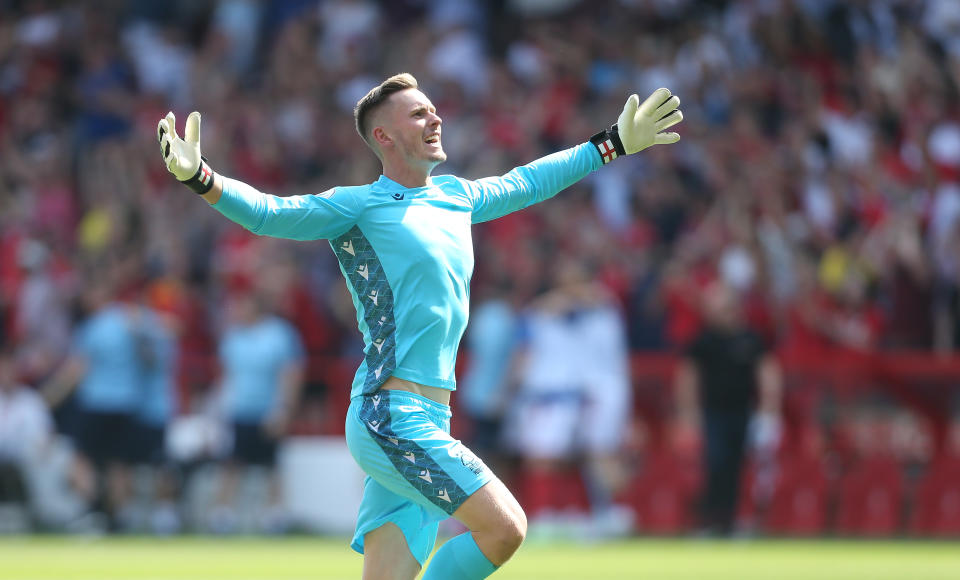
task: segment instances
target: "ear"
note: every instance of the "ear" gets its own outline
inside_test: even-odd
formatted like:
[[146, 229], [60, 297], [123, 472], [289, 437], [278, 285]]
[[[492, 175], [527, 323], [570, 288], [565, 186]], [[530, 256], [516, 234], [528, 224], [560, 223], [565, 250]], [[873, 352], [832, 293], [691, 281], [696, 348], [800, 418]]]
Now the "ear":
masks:
[[373, 129], [371, 134], [374, 142], [381, 147], [392, 144], [393, 140], [386, 132], [382, 126], [378, 126]]

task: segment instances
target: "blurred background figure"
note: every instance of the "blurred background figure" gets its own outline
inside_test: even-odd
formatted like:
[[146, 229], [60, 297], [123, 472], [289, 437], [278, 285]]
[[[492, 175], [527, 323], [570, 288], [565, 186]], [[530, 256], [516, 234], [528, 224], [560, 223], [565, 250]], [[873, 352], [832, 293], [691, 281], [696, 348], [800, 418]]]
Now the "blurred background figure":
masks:
[[704, 327], [691, 343], [678, 367], [676, 382], [677, 409], [682, 423], [701, 432], [705, 481], [701, 502], [702, 523], [705, 533], [727, 535], [734, 531], [734, 527], [751, 416], [755, 413], [757, 436], [761, 447], [768, 449], [776, 445], [779, 435], [782, 378], [779, 365], [761, 336], [746, 326], [739, 298], [732, 289], [720, 282], [714, 282], [704, 291], [702, 304]]
[[508, 279], [502, 277], [472, 293], [473, 306], [470, 315], [471, 323], [466, 334], [467, 369], [458, 384], [458, 390], [461, 394], [459, 402], [463, 413], [469, 418], [470, 424], [467, 445], [504, 480], [510, 480], [512, 471], [507, 463], [502, 432], [505, 411], [513, 394], [516, 369], [516, 354], [520, 333], [520, 321], [516, 303], [516, 292]]
[[57, 278], [66, 276], [62, 271], [58, 276], [49, 248], [42, 242], [32, 239], [25, 239], [18, 246], [17, 259], [23, 273], [23, 277], [12, 313], [12, 337], [19, 345], [22, 371], [32, 382], [46, 377], [67, 352], [70, 343], [71, 325], [68, 296], [63, 280]]
[[[277, 533], [285, 530], [287, 518], [282, 505], [281, 484], [276, 468], [278, 446], [289, 433], [290, 424], [299, 401], [304, 377], [304, 351], [298, 334], [289, 322], [270, 313], [262, 297], [251, 289], [245, 289], [228, 299], [227, 310], [228, 321], [218, 343], [221, 374], [217, 384], [219, 403], [224, 419], [232, 425], [233, 442], [231, 454], [223, 466], [213, 510], [210, 515], [210, 530], [220, 533], [240, 531], [242, 525], [248, 525], [251, 517], [255, 519], [254, 528], [260, 531]], [[242, 497], [237, 494], [245, 475], [255, 476], [246, 481], [266, 481], [266, 498], [256, 496], [263, 488], [253, 491], [243, 490], [248, 494]]]
[[141, 349], [141, 360], [143, 367], [143, 395], [137, 409], [134, 461], [144, 476], [144, 509], [147, 517], [141, 517], [138, 528], [165, 535], [180, 531], [182, 524], [179, 507], [177, 474], [166, 449], [167, 430], [176, 414], [177, 402], [175, 375], [178, 368], [176, 357], [176, 336], [172, 319], [143, 305], [137, 314], [144, 334]]
[[135, 305], [121, 299], [123, 267], [122, 262], [113, 262], [99, 270], [98, 283], [86, 287], [83, 322], [77, 330], [70, 355], [41, 389], [51, 407], [63, 405], [75, 392], [75, 407], [68, 409], [65, 419], [66, 430], [75, 441], [78, 451], [73, 477], [81, 493], [90, 503], [91, 508], [106, 515], [108, 526], [114, 530], [133, 529], [135, 524], [130, 502], [132, 495], [131, 465], [134, 461], [134, 443], [137, 431], [136, 414], [144, 399], [144, 360], [149, 348], [146, 322]]
[[18, 382], [15, 354], [12, 347], [0, 346], [0, 527], [5, 532], [24, 532], [32, 529], [35, 518], [39, 515], [35, 510], [39, 499], [31, 484], [33, 474], [46, 455], [54, 435], [52, 418], [45, 403], [35, 390]]
[[[632, 530], [630, 514], [614, 505], [613, 497], [627, 479], [619, 452], [625, 439], [630, 410], [630, 385], [625, 333], [622, 315], [610, 292], [594, 281], [586, 264], [578, 256], [566, 255], [555, 264], [556, 280], [553, 289], [535, 299], [523, 314], [523, 335], [518, 389], [510, 415], [509, 442], [520, 454], [523, 469], [525, 509], [529, 515], [532, 534], [550, 534], [570, 523], [587, 525], [576, 532], [603, 535], [625, 534]], [[586, 491], [578, 488], [581, 481], [586, 484]]]

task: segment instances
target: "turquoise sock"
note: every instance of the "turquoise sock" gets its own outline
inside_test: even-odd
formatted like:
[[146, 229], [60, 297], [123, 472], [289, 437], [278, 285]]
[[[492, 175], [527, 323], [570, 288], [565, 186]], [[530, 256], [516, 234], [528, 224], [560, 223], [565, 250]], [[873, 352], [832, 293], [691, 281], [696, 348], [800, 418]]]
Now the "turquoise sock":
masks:
[[496, 571], [497, 567], [491, 563], [478, 547], [471, 533], [468, 531], [449, 540], [436, 552], [421, 580], [480, 580], [486, 578]]

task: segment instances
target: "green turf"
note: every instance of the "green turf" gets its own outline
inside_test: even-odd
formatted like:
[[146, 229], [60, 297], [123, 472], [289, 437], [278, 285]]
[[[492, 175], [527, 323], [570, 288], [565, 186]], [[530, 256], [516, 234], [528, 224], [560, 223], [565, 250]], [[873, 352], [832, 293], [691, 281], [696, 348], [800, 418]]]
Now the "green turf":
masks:
[[[639, 540], [591, 546], [571, 544], [528, 544], [493, 578], [500, 580], [742, 579], [871, 579], [960, 579], [960, 543], [812, 541], [753, 541]], [[141, 579], [319, 580], [360, 578], [361, 558], [347, 548], [345, 540], [304, 538], [246, 539], [180, 538], [172, 539], [134, 538], [0, 538], [0, 580]]]

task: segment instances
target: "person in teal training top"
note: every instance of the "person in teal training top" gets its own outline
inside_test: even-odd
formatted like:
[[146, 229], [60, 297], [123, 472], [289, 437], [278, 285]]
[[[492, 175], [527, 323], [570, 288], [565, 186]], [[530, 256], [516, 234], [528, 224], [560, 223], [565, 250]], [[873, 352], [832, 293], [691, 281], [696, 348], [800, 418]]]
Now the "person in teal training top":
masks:
[[630, 95], [616, 125], [597, 133], [589, 141], [518, 167], [503, 176], [469, 180], [450, 175], [430, 176], [435, 167], [447, 159], [441, 144], [442, 119], [413, 76], [405, 73], [388, 78], [361, 99], [354, 110], [357, 131], [383, 164], [381, 178], [367, 185], [338, 187], [313, 195], [281, 197], [265, 194], [246, 184], [215, 173], [200, 152], [200, 113], [188, 115], [183, 140], [178, 136], [172, 111], [158, 123], [158, 137], [167, 170], [222, 214], [256, 234], [298, 240], [329, 240], [354, 301], [366, 353], [353, 381], [346, 426], [347, 447], [367, 475], [352, 547], [364, 555], [363, 579], [414, 579], [432, 551], [440, 521], [452, 515], [470, 530], [446, 542], [434, 556], [423, 577], [427, 580], [485, 579], [512, 556], [526, 535], [526, 516], [509, 490], [470, 450], [449, 435], [450, 394], [455, 388], [455, 356], [468, 319], [469, 284], [474, 264], [470, 225], [491, 220], [547, 199], [614, 159], [655, 145], [677, 142], [680, 135], [663, 131], [682, 120], [678, 97], [660, 88], [641, 104], [637, 95]]

